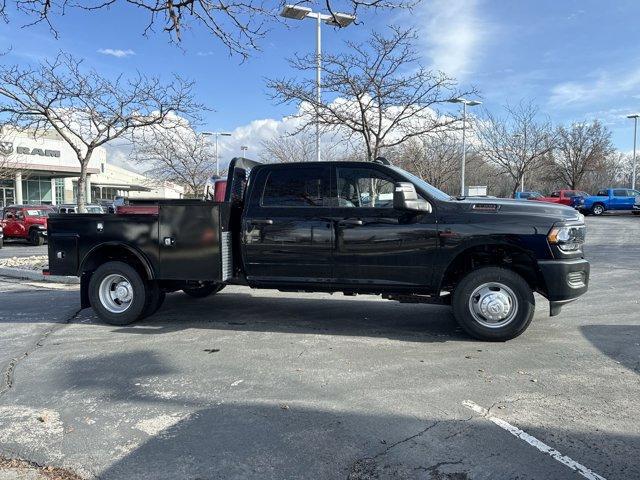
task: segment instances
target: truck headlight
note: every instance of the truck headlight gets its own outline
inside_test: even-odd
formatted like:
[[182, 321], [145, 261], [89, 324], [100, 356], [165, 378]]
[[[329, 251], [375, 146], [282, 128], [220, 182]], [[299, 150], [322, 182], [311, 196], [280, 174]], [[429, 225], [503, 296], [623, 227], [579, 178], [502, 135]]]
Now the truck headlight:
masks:
[[548, 234], [548, 243], [557, 245], [562, 251], [571, 252], [579, 250], [585, 242], [586, 234], [586, 228], [584, 224], [579, 224], [575, 225], [558, 225], [553, 227]]

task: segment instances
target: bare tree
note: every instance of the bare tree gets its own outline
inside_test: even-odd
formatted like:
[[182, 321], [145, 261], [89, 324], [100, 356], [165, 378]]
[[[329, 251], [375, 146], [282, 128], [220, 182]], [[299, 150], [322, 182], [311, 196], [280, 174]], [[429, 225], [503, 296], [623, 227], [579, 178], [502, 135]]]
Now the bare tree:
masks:
[[160, 126], [144, 129], [136, 138], [132, 155], [138, 164], [146, 168], [145, 174], [161, 182], [171, 182], [185, 187], [187, 195], [195, 197], [202, 194], [206, 181], [215, 170], [215, 157], [210, 143], [205, 136], [198, 134], [185, 124], [183, 127], [167, 128]]
[[[315, 137], [307, 132], [302, 132], [295, 135], [286, 133], [272, 137], [261, 142], [262, 151], [259, 158], [266, 163], [276, 163], [307, 162], [316, 160], [316, 152]], [[334, 160], [337, 158], [335, 150], [324, 148], [321, 152], [321, 160], [326, 161]]]
[[[246, 57], [252, 51], [258, 48], [259, 40], [267, 33], [269, 24], [280, 19], [278, 14], [283, 5], [284, 1], [270, 2], [263, 0], [96, 0], [88, 1], [66, 0], [0, 0], [0, 17], [8, 22], [10, 6], [29, 18], [29, 25], [40, 23], [47, 24], [54, 36], [59, 36], [55, 20], [69, 10], [74, 9], [90, 12], [103, 11], [115, 6], [129, 6], [133, 10], [140, 10], [148, 14], [148, 20], [143, 28], [144, 35], [158, 27], [170, 36], [172, 41], [180, 42], [182, 31], [192, 26], [201, 27], [228, 48], [230, 52]], [[330, 14], [335, 15], [334, 9], [346, 9], [355, 14], [360, 7], [369, 9], [407, 7], [417, 2], [410, 0], [326, 0], [324, 3]], [[294, 3], [298, 6], [315, 5], [313, 0], [302, 0]], [[336, 27], [341, 25], [336, 21]]]
[[615, 150], [611, 140], [611, 132], [597, 120], [592, 123], [575, 123], [568, 127], [560, 126], [557, 130], [557, 143], [553, 158], [553, 171], [556, 179], [572, 189], [578, 188], [587, 172], [595, 171], [604, 160], [612, 154]]
[[580, 188], [594, 195], [599, 189], [609, 186], [628, 185], [630, 182], [631, 160], [631, 156], [619, 151], [612, 151], [606, 156], [598, 160], [596, 166], [592, 169], [586, 172], [581, 181]]
[[516, 107], [506, 106], [506, 118], [498, 118], [487, 112], [484, 121], [478, 122], [477, 134], [480, 141], [479, 152], [486, 159], [498, 167], [500, 173], [508, 175], [511, 180], [511, 194], [515, 194], [522, 182], [524, 175], [540, 167], [546, 162], [550, 161], [550, 156], [555, 144], [555, 134], [549, 121], [545, 119], [539, 119], [538, 108], [532, 103], [521, 102]]
[[462, 151], [459, 139], [451, 132], [436, 132], [411, 139], [402, 146], [399, 153], [399, 165], [418, 176], [437, 188], [448, 189], [459, 174]]
[[302, 133], [294, 136], [286, 133], [261, 141], [262, 151], [259, 158], [266, 163], [306, 162], [315, 160], [315, 141], [312, 136]]
[[[386, 37], [379, 33], [373, 33], [369, 41], [363, 44], [346, 42], [348, 54], [322, 56], [322, 90], [327, 98], [334, 98], [329, 103], [317, 99], [315, 80], [285, 79], [268, 80], [268, 86], [272, 89], [274, 99], [283, 103], [292, 103], [300, 106], [301, 130], [306, 129], [318, 123], [326, 131], [343, 131], [346, 135], [359, 138], [364, 145], [367, 159], [374, 160], [384, 149], [399, 145], [411, 138], [431, 132], [454, 127], [459, 120], [439, 115], [435, 107], [463, 92], [455, 92], [455, 81], [443, 73], [430, 71], [419, 65], [420, 55], [415, 47], [416, 36], [413, 30], [392, 29], [390, 36]], [[316, 55], [294, 57], [290, 62], [294, 68], [302, 72], [312, 72], [316, 67]]]
[[127, 136], [138, 129], [161, 124], [169, 126], [177, 116], [196, 117], [202, 106], [194, 102], [191, 94], [193, 84], [174, 76], [172, 83], [162, 84], [158, 78], [148, 78], [141, 75], [128, 79], [120, 77], [113, 80], [103, 77], [93, 70], [86, 71], [81, 67], [82, 62], [67, 54], [60, 53], [53, 62], [45, 61], [37, 67], [0, 66], [0, 114], [9, 124], [34, 132], [54, 130], [73, 150], [80, 165], [77, 200], [79, 211], [85, 211], [85, 189], [87, 169], [93, 153], [99, 147], [115, 139]]

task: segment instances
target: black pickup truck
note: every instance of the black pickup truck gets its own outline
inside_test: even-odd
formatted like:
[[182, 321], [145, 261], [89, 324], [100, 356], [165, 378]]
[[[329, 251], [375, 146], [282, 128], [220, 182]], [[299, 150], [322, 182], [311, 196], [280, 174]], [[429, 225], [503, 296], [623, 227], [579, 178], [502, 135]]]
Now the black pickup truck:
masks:
[[456, 321], [472, 336], [486, 340], [506, 340], [518, 336], [528, 327], [534, 315], [534, 291], [549, 299], [551, 316], [558, 314], [562, 306], [588, 291], [589, 265], [582, 252], [586, 229], [582, 216], [573, 209], [561, 205], [486, 198], [453, 198], [411, 174], [384, 162], [335, 162], [280, 164], [261, 164], [245, 159], [234, 159], [229, 170], [225, 201], [169, 200], [157, 201], [157, 214], [140, 215], [88, 214], [49, 216], [49, 274], [80, 276], [82, 308], [91, 306], [104, 321], [120, 326], [152, 314], [161, 306], [165, 293], [180, 290], [195, 298], [214, 294], [229, 284], [296, 292], [342, 292], [347, 295], [374, 294], [402, 302], [451, 304]]

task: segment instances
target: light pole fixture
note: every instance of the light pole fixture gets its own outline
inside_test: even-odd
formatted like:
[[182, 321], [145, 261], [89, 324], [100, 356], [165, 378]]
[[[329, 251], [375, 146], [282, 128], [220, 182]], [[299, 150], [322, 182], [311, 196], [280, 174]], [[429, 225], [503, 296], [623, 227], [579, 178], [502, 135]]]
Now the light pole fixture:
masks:
[[[318, 111], [321, 100], [321, 25], [324, 21], [324, 23], [342, 28], [345, 28], [355, 21], [356, 17], [352, 15], [341, 13], [325, 14], [318, 12], [313, 12], [311, 8], [294, 5], [285, 5], [280, 14], [282, 17], [297, 20], [302, 20], [306, 18], [316, 19], [316, 101], [317, 103], [316, 112]], [[316, 160], [321, 161], [320, 142], [320, 122], [319, 115], [316, 113]]]
[[482, 104], [482, 102], [475, 100], [468, 100], [461, 97], [451, 99], [447, 101], [450, 103], [461, 103], [463, 106], [463, 131], [462, 146], [463, 150], [462, 154], [461, 173], [461, 191], [460, 195], [465, 197], [465, 177], [466, 155], [466, 118], [467, 106], [477, 106]]
[[635, 114], [631, 114], [626, 117], [630, 119], [634, 119], [634, 134], [633, 149], [632, 172], [631, 189], [635, 190], [636, 174], [636, 152], [637, 130], [638, 119], [640, 116], [640, 112]]
[[200, 133], [204, 136], [213, 136], [215, 139], [214, 146], [215, 144], [215, 150], [214, 150], [216, 170], [216, 175], [219, 175], [219, 165], [218, 144], [218, 140], [219, 136], [224, 136], [229, 137], [233, 134], [226, 132], [216, 132], [206, 131]]
[[241, 154], [242, 158], [245, 158], [245, 153], [248, 149], [248, 146], [241, 146], [241, 152], [242, 152]]

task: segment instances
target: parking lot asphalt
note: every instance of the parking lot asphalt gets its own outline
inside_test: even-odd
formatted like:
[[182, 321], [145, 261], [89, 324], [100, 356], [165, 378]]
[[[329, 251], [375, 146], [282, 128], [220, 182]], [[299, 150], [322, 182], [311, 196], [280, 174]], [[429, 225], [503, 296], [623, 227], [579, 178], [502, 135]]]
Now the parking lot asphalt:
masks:
[[126, 327], [103, 326], [89, 309], [78, 312], [79, 294], [73, 287], [50, 287], [6, 281], [0, 282], [0, 455], [70, 469], [85, 478], [116, 479], [234, 479], [257, 478], [369, 479], [380, 478], [486, 479], [640, 478], [640, 272], [640, 218], [628, 216], [588, 218], [587, 256], [592, 262], [590, 290], [585, 297], [565, 308], [559, 317], [548, 318], [548, 302], [538, 296], [535, 320], [523, 336], [505, 343], [482, 343], [466, 337], [456, 325], [448, 307], [392, 303], [372, 296], [347, 297], [324, 294], [293, 294], [228, 287], [216, 296], [197, 301], [179, 293], [169, 295], [161, 311], [144, 322]]
[[16, 257], [26, 257], [40, 255], [47, 255], [47, 245], [38, 246], [34, 246], [20, 240], [9, 240], [4, 243], [3, 248], [0, 248], [0, 259]]

